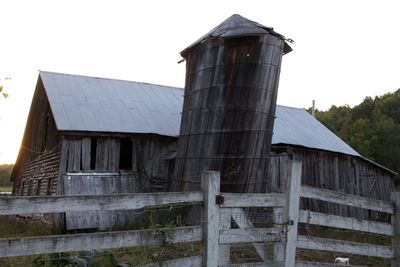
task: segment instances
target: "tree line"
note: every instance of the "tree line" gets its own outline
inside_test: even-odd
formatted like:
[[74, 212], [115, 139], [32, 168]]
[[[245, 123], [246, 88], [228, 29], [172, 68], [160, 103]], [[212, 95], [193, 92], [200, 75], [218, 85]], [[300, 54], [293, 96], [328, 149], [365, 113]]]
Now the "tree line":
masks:
[[400, 174], [400, 88], [397, 91], [374, 97], [366, 97], [362, 103], [352, 108], [347, 105], [341, 106], [337, 106], [333, 105], [329, 110], [325, 111], [316, 110], [316, 118], [346, 142], [363, 156], [376, 162]]

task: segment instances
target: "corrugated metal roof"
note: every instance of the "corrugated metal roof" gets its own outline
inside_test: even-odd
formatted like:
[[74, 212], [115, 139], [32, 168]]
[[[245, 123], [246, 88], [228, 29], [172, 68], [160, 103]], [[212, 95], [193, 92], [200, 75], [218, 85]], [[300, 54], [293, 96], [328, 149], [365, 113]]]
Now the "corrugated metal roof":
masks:
[[182, 110], [183, 96], [183, 89], [174, 87], [118, 80], [45, 72], [41, 71], [40, 76], [43, 82], [57, 126], [59, 131], [85, 131], [131, 133], [152, 133], [169, 136], [178, 136], [180, 128], [180, 114]]
[[[58, 130], [63, 131], [81, 131], [104, 132], [133, 133], [150, 133], [168, 136], [179, 136], [183, 98], [183, 89], [179, 88], [127, 81], [72, 75], [47, 72], [40, 72], [40, 76], [43, 82], [51, 106]], [[276, 117], [272, 144], [289, 144], [359, 156], [359, 154], [303, 109], [293, 108], [277, 105]]]
[[181, 54], [184, 58], [189, 49], [194, 47], [198, 44], [203, 42], [211, 38], [221, 37], [222, 38], [229, 38], [245, 36], [259, 36], [268, 34], [276, 36], [284, 40], [284, 52], [288, 53], [292, 50], [285, 40], [284, 36], [274, 31], [273, 28], [262, 25], [256, 22], [252, 21], [237, 14], [234, 14], [224, 21], [217, 26], [198, 40], [182, 51]]

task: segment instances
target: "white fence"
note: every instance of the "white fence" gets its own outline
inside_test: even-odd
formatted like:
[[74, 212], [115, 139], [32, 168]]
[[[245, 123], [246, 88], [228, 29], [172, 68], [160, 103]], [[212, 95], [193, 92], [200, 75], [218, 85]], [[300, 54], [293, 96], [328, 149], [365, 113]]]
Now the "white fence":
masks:
[[[16, 197], [12, 196], [0, 197], [0, 215], [96, 211], [108, 211], [146, 208], [158, 206], [191, 203], [202, 204], [203, 212], [202, 225], [168, 229], [169, 235], [165, 236], [166, 229], [140, 230], [32, 237], [0, 239], [0, 257], [6, 257], [89, 250], [98, 250], [150, 245], [160, 245], [166, 237], [170, 243], [203, 241], [203, 256], [184, 258], [163, 263], [163, 266], [238, 266], [230, 262], [231, 248], [232, 244], [241, 243], [251, 244], [262, 261], [239, 266], [334, 266], [327, 264], [296, 261], [296, 248], [381, 257], [392, 260], [392, 266], [399, 266], [399, 241], [396, 225], [400, 220], [398, 209], [400, 201], [400, 194], [396, 193], [392, 195], [393, 203], [323, 189], [300, 185], [301, 173], [301, 163], [293, 161], [288, 164], [286, 193], [221, 193], [219, 189], [220, 183], [219, 172], [203, 172], [202, 177], [202, 191], [196, 192], [130, 194], [106, 195], [41, 197]], [[385, 246], [298, 235], [298, 223], [324, 226], [383, 235], [393, 237], [393, 246]], [[314, 212], [299, 209], [300, 197], [319, 200], [392, 214], [392, 224], [390, 224]], [[254, 226], [252, 222], [247, 216], [249, 208], [265, 208], [266, 206], [273, 210], [273, 223], [267, 227], [259, 228]], [[272, 242], [273, 248], [268, 250], [263, 242]]]

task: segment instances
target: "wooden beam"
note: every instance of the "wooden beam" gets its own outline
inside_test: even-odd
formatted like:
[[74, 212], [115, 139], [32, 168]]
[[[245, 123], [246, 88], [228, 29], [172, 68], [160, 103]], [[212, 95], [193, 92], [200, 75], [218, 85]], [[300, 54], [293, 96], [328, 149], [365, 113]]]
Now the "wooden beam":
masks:
[[281, 207], [285, 206], [285, 194], [277, 193], [267, 193], [269, 194], [263, 193], [223, 193], [221, 194], [224, 198], [224, 203], [220, 206], [224, 208], [233, 207], [237, 208], [244, 207]]
[[[344, 265], [340, 265], [332, 263], [328, 263], [314, 262], [300, 261], [296, 261], [296, 267], [335, 267], [342, 266]], [[353, 267], [365, 267], [367, 266], [351, 265]]]
[[400, 266], [400, 192], [393, 192], [391, 195], [391, 199], [393, 203], [394, 209], [394, 215], [392, 215], [392, 223], [394, 230], [394, 235], [392, 239], [392, 246], [394, 249], [394, 256], [392, 260], [392, 265], [393, 267]]
[[220, 230], [220, 238], [219, 242], [222, 244], [243, 243], [269, 242], [273, 242], [282, 241], [284, 237], [284, 234], [281, 227], [276, 227], [274, 228], [264, 228], [232, 229], [226, 229]]
[[[220, 220], [219, 227], [220, 231], [226, 229], [231, 229], [232, 212], [232, 208], [225, 208], [221, 210], [220, 211]], [[219, 248], [219, 260], [218, 265], [221, 266], [230, 264], [230, 254], [231, 256], [230, 249], [230, 244], [221, 244], [221, 242], [220, 241]]]
[[285, 212], [287, 224], [287, 238], [285, 260], [285, 267], [292, 267], [295, 265], [296, 251], [296, 247], [298, 228], [299, 207], [300, 197], [301, 180], [302, 172], [302, 161], [288, 161], [288, 171], [286, 181], [287, 188], [286, 189], [287, 201], [286, 212]]
[[390, 202], [381, 200], [373, 199], [355, 195], [314, 187], [302, 185], [301, 188], [301, 197], [314, 199], [324, 201], [355, 207], [360, 208], [378, 211], [393, 214], [393, 207]]
[[160, 245], [167, 237], [167, 241], [172, 243], [191, 242], [202, 241], [202, 229], [199, 225], [193, 227], [178, 227], [173, 229], [141, 230], [117, 232], [93, 233], [88, 234], [62, 235], [39, 237], [0, 239], [0, 257], [8, 257], [32, 255], [52, 253], [94, 250], [113, 249], [118, 248], [151, 245]]
[[161, 267], [159, 266], [166, 267], [180, 267], [185, 266], [196, 267], [200, 267], [202, 264], [202, 256], [192, 256], [194, 257], [189, 257], [181, 258], [173, 260], [166, 261], [157, 263], [148, 264], [143, 267]]
[[314, 250], [345, 253], [367, 256], [387, 258], [393, 258], [393, 252], [392, 248], [388, 246], [376, 245], [346, 241], [337, 240], [321, 238], [303, 236], [299, 235], [297, 239], [297, 246], [298, 248]]
[[123, 210], [140, 209], [146, 207], [175, 204], [199, 202], [203, 201], [203, 192], [179, 192], [177, 193], [143, 193], [123, 194], [101, 195], [67, 196], [37, 197], [0, 197], [0, 215], [14, 215], [44, 213], [77, 212], [115, 210]]
[[[242, 229], [254, 229], [254, 226], [252, 222], [247, 218], [246, 214], [243, 210], [242, 208], [233, 208], [232, 207], [231, 212], [232, 217], [237, 225]], [[252, 243], [252, 245], [255, 249], [260, 258], [265, 262], [268, 258], [268, 254], [265, 246], [261, 243]]]
[[208, 171], [206, 172], [202, 172], [201, 177], [201, 186], [204, 196], [203, 195], [204, 203], [204, 207], [203, 211], [204, 215], [203, 222], [203, 256], [202, 265], [206, 267], [209, 266], [218, 266], [219, 238], [219, 208], [216, 203], [216, 196], [220, 194], [220, 173], [213, 171]]
[[[273, 245], [273, 261], [275, 265], [279, 265], [281, 263], [285, 261], [286, 242], [282, 241], [283, 242], [274, 242]], [[273, 221], [274, 227], [278, 226], [282, 227], [283, 223], [284, 225], [285, 220], [284, 211], [283, 213], [284, 208], [278, 207], [279, 208], [275, 207], [273, 213]]]
[[337, 228], [359, 231], [384, 235], [392, 236], [394, 232], [394, 227], [390, 224], [376, 222], [348, 217], [344, 217], [333, 215], [315, 212], [303, 210], [300, 210], [299, 217], [299, 222], [303, 223], [307, 223], [315, 225], [319, 225]]
[[276, 263], [269, 261], [264, 261], [266, 262], [261, 262], [247, 263], [243, 263], [233, 264], [218, 266], [221, 267], [262, 267], [269, 266], [280, 267], [280, 265], [276, 265]]

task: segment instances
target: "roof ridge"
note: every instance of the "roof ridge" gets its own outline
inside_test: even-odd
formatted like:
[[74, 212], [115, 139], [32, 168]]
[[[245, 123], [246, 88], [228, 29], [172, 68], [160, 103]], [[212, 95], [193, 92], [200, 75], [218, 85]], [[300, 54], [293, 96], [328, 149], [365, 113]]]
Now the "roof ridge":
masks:
[[133, 83], [149, 85], [153, 85], [170, 88], [175, 89], [183, 90], [184, 88], [179, 87], [175, 86], [166, 85], [153, 83], [142, 82], [129, 80], [125, 79], [112, 78], [93, 76], [77, 74], [65, 73], [59, 72], [47, 71], [39, 70], [39, 74], [44, 73], [59, 75], [70, 76], [86, 78], [98, 79], [105, 80], [117, 81]]

